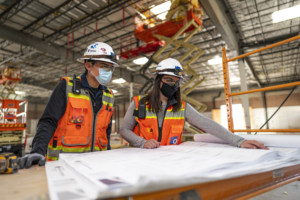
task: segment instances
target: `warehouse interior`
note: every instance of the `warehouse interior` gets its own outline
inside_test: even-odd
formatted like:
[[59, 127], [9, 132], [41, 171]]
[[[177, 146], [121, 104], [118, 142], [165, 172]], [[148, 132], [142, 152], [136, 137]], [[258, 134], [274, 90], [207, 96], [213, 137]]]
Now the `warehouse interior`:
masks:
[[[85, 66], [77, 61], [83, 54], [88, 46], [96, 42], [103, 42], [111, 46], [115, 54], [121, 57], [112, 75], [112, 79], [106, 86], [114, 92], [114, 101], [110, 144], [116, 148], [129, 146], [128, 142], [119, 136], [125, 114], [134, 96], [148, 93], [152, 87], [149, 70], [154, 70], [160, 60], [170, 57], [181, 61], [184, 70], [191, 70], [185, 76], [186, 81], [182, 93], [182, 99], [191, 104], [199, 113], [229, 129], [227, 116], [228, 96], [224, 84], [224, 65], [228, 64], [228, 75], [232, 94], [250, 90], [260, 90], [259, 92], [230, 97], [232, 101], [231, 113], [235, 129], [241, 130], [252, 129], [260, 129], [287, 130], [283, 131], [257, 132], [258, 135], [300, 135], [300, 89], [299, 85], [300, 77], [300, 39], [295, 39], [277, 46], [252, 54], [253, 51], [299, 36], [300, 30], [300, 0], [180, 0], [118, 0], [0, 0], [0, 67], [2, 75], [9, 66], [20, 70], [21, 77], [10, 93], [11, 89], [6, 90], [7, 82], [1, 82], [1, 99], [27, 101], [25, 111], [22, 107], [20, 112], [26, 112], [26, 138], [27, 146], [23, 146], [23, 156], [30, 153], [32, 141], [37, 130], [37, 126], [54, 89], [62, 77], [72, 77], [75, 73], [78, 77], [85, 72]], [[140, 39], [147, 36], [137, 36], [138, 23], [142, 22], [150, 29], [170, 19], [174, 24], [181, 20], [184, 27], [189, 21], [185, 19], [167, 17], [174, 4], [185, 9], [181, 12], [188, 12], [188, 5], [198, 5], [195, 16], [202, 22], [194, 26], [194, 30], [180, 34], [166, 45], [163, 37], [152, 41], [155, 49], [146, 49], [148, 43]], [[282, 187], [257, 196], [252, 199], [299, 199], [300, 193], [299, 175], [300, 169], [298, 164], [298, 180]], [[206, 133], [201, 129], [187, 123], [183, 135], [186, 141], [193, 141], [194, 133]], [[228, 59], [249, 53], [247, 57], [224, 64], [224, 48]], [[261, 89], [291, 83], [289, 87], [280, 87], [267, 91], [260, 91]], [[236, 134], [253, 134], [257, 131], [235, 131]], [[185, 47], [192, 44], [193, 50]], [[0, 190], [5, 187], [0, 182]], [[25, 139], [23, 134], [23, 145]]]

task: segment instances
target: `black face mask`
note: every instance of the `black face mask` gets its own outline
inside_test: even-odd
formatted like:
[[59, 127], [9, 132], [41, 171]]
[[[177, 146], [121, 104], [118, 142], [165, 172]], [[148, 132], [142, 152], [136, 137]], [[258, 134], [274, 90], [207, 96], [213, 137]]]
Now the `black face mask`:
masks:
[[179, 88], [175, 86], [171, 86], [163, 82], [162, 82], [163, 84], [161, 88], [160, 89], [163, 95], [168, 98], [171, 98], [175, 93], [178, 89]]

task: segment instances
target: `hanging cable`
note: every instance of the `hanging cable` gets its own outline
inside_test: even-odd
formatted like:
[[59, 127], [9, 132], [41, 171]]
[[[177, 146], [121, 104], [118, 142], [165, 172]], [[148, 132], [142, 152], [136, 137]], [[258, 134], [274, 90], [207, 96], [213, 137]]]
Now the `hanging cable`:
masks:
[[[282, 103], [278, 108], [272, 115], [259, 129], [262, 129], [272, 118], [279, 110], [282, 106], [287, 100], [293, 92], [297, 87], [296, 85], [291, 91], [284, 101]], [[255, 136], [257, 133], [256, 131]]]

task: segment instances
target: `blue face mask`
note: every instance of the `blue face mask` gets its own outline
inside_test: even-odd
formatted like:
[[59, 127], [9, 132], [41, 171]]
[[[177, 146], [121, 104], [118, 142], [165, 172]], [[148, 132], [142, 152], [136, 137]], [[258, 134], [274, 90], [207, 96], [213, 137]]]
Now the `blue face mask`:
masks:
[[103, 85], [104, 85], [110, 82], [110, 81], [112, 77], [112, 71], [110, 70], [108, 71], [104, 69], [99, 68], [98, 71], [99, 69], [99, 74], [100, 75], [96, 76], [92, 73], [100, 84]]

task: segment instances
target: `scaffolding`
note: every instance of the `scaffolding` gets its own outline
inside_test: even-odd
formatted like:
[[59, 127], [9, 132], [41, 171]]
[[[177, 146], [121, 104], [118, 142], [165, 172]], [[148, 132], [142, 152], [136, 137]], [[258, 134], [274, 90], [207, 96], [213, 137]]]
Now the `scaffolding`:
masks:
[[225, 95], [227, 114], [228, 128], [232, 133], [237, 132], [251, 132], [249, 131], [258, 132], [300, 132], [300, 129], [246, 129], [238, 130], [234, 129], [233, 117], [232, 112], [232, 97], [235, 96], [247, 94], [272, 90], [300, 85], [300, 82], [296, 82], [285, 84], [274, 86], [257, 89], [252, 90], [233, 93], [231, 93], [230, 80], [228, 68], [228, 63], [235, 60], [240, 59], [245, 57], [265, 50], [284, 44], [295, 40], [300, 39], [300, 35], [288, 39], [271, 45], [270, 45], [253, 51], [230, 59], [227, 58], [226, 53], [226, 48], [224, 47], [222, 48], [223, 62], [223, 73], [224, 83]]
[[[0, 84], [2, 87], [1, 91], [0, 92], [0, 99], [9, 99], [10, 95], [14, 95], [14, 98], [12, 99], [16, 99], [17, 98], [17, 94], [15, 92], [15, 88], [17, 85], [21, 80], [21, 69], [13, 67], [6, 66], [5, 68], [0, 71]], [[6, 93], [3, 92], [6, 91]]]
[[[154, 54], [149, 58], [148, 62], [144, 65], [140, 71], [140, 74], [145, 78], [145, 72], [150, 66], [153, 62], [157, 63], [172, 56], [173, 53], [180, 48], [186, 48], [188, 51], [181, 56], [178, 60], [181, 63], [186, 62], [183, 64], [183, 69], [185, 73], [191, 75], [192, 78], [188, 81], [181, 87], [182, 95], [182, 99], [194, 105], [195, 105], [195, 109], [199, 112], [204, 112], [207, 107], [200, 102], [194, 99], [187, 96], [190, 93], [199, 85], [206, 79], [203, 76], [197, 73], [191, 66], [194, 61], [203, 54], [203, 51], [195, 45], [188, 43], [188, 41], [197, 31], [201, 31], [202, 26], [202, 22], [201, 17], [195, 15], [192, 9], [186, 10], [186, 6], [182, 5], [177, 7], [174, 15], [172, 19], [165, 22], [160, 20], [156, 21], [153, 18], [149, 19], [150, 24], [146, 27], [144, 23], [140, 22], [136, 24], [135, 33], [136, 38], [147, 43], [147, 42], [151, 42], [166, 41], [165, 45], [158, 48]], [[141, 89], [140, 93], [142, 93], [144, 89], [148, 88], [145, 93], [151, 88], [153, 84], [153, 80], [146, 78], [147, 82]], [[173, 45], [173, 48], [166, 55], [161, 58], [157, 58], [170, 46]], [[185, 36], [183, 40], [177, 40], [181, 34]], [[178, 14], [181, 13], [182, 15]], [[184, 89], [189, 88], [186, 90]]]

